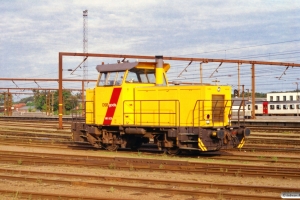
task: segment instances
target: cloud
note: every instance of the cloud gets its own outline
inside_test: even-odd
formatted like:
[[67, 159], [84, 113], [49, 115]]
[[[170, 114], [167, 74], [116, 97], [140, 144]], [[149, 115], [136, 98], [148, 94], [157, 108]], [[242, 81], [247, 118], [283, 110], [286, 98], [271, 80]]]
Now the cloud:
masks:
[[[250, 55], [272, 53], [278, 51], [292, 51], [298, 47], [300, 43], [288, 43], [275, 46], [260, 46], [249, 48], [240, 48], [282, 41], [286, 41], [298, 39], [300, 15], [299, 14], [300, 2], [291, 0], [241, 1], [227, 0], [204, 1], [154, 0], [145, 1], [139, 0], [130, 2], [121, 0], [110, 2], [105, 0], [65, 1], [61, 0], [23, 1], [12, 0], [1, 2], [2, 17], [0, 25], [1, 34], [0, 41], [0, 64], [1, 76], [8, 77], [57, 76], [58, 52], [62, 51], [77, 52], [83, 52], [83, 10], [88, 9], [88, 52], [148, 55], [173, 55], [209, 57], [220, 58], [231, 58], [246, 57]], [[65, 66], [72, 68], [80, 63], [81, 58], [66, 59]], [[91, 68], [100, 62], [99, 59], [90, 59], [89, 64]], [[280, 61], [286, 59], [292, 61], [297, 58], [280, 57]], [[100, 59], [106, 62], [113, 62], [113, 59]], [[178, 65], [184, 67], [183, 63]]]

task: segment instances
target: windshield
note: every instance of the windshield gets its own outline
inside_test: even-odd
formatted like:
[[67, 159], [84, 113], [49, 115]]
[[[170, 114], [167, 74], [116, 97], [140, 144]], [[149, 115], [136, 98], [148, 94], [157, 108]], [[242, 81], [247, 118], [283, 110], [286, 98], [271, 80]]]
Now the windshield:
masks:
[[[131, 68], [133, 69], [129, 70], [126, 79], [126, 83], [151, 83], [155, 84], [156, 81], [155, 76], [155, 70], [153, 69], [145, 69]], [[165, 79], [164, 81], [164, 86], [165, 84]]]
[[100, 77], [99, 79], [98, 86], [106, 86], [121, 85], [122, 83], [122, 82], [124, 75], [125, 72], [123, 71], [121, 72], [106, 72], [100, 73]]

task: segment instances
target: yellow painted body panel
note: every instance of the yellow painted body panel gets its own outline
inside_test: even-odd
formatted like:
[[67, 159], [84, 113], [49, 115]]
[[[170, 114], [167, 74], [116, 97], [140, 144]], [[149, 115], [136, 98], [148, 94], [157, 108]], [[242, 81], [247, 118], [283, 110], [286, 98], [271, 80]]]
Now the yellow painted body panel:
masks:
[[94, 89], [87, 89], [86, 92], [86, 106], [85, 104], [86, 110], [86, 123], [89, 124], [94, 124], [95, 119], [94, 112], [95, 111], [94, 104], [95, 101], [94, 100], [95, 95], [94, 94]]
[[[229, 125], [228, 120], [228, 116], [231, 110], [231, 86], [203, 85], [189, 85], [157, 86], [153, 83], [130, 83], [126, 82], [124, 77], [122, 84], [117, 86], [96, 86], [94, 90], [87, 90], [86, 97], [86, 123], [100, 125], [126, 125], [149, 126], [186, 126], [201, 127], [224, 126]], [[160, 70], [159, 76], [163, 79], [165, 85], [167, 82], [164, 71], [167, 71], [170, 66], [165, 63]], [[148, 69], [155, 69], [155, 64], [151, 63], [141, 63], [135, 68]], [[126, 77], [128, 72], [123, 75]]]
[[[95, 120], [95, 124], [102, 125], [103, 125], [108, 110], [111, 105], [110, 106], [110, 102], [113, 92], [115, 88], [123, 89], [120, 87], [96, 87], [95, 90]], [[123, 107], [122, 103], [122, 99], [121, 94], [116, 103], [116, 109], [112, 117], [112, 120], [110, 125], [118, 125], [122, 124], [122, 111]]]
[[[115, 111], [110, 125], [131, 125], [154, 126], [199, 126], [203, 127], [208, 126], [223, 126], [228, 125], [228, 115], [230, 111], [231, 101], [224, 101], [231, 98], [231, 88], [228, 86], [170, 86], [156, 87], [153, 85], [150, 87], [141, 87], [137, 84], [129, 84], [122, 87], [117, 102]], [[91, 114], [87, 113], [87, 123], [89, 124], [94, 123], [102, 126], [108, 111], [110, 100], [113, 95], [113, 90], [117, 87], [96, 87], [94, 99], [95, 103], [94, 107], [95, 111], [94, 113], [95, 117], [92, 117]], [[93, 99], [93, 93], [89, 92], [87, 94], [87, 100]], [[87, 103], [87, 110], [93, 111], [93, 107]], [[209, 119], [207, 119], [207, 115], [210, 115]], [[220, 90], [218, 93], [218, 87]]]
[[[135, 112], [138, 113], [143, 112], [146, 114], [137, 114], [135, 119], [130, 120], [136, 122], [136, 124], [150, 125], [169, 126], [221, 126], [228, 125], [228, 115], [230, 111], [231, 103], [231, 88], [228, 86], [198, 86], [194, 85], [192, 86], [178, 86], [156, 87], [147, 87], [135, 88]], [[209, 123], [207, 123], [207, 115], [209, 115]]]

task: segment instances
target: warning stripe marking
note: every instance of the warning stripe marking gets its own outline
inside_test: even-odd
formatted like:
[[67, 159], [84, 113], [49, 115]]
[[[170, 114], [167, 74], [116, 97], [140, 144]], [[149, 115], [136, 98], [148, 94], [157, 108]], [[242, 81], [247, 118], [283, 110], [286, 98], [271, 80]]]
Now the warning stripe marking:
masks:
[[118, 101], [122, 88], [114, 88], [112, 94], [110, 101], [108, 105], [108, 108], [106, 114], [104, 118], [103, 125], [111, 125], [112, 120], [117, 106]]

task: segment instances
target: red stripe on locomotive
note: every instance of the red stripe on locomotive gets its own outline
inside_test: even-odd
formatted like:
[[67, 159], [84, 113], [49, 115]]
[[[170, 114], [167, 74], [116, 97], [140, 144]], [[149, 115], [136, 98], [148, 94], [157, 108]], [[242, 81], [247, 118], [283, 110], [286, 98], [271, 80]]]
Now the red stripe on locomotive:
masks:
[[108, 103], [108, 108], [106, 114], [104, 118], [103, 125], [111, 125], [112, 120], [115, 112], [118, 101], [122, 88], [114, 88], [112, 94], [109, 104]]

